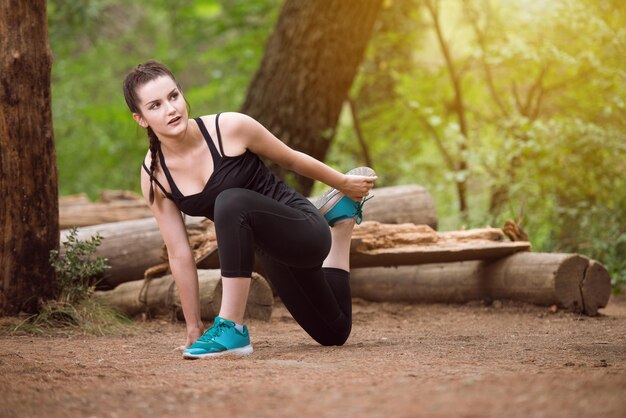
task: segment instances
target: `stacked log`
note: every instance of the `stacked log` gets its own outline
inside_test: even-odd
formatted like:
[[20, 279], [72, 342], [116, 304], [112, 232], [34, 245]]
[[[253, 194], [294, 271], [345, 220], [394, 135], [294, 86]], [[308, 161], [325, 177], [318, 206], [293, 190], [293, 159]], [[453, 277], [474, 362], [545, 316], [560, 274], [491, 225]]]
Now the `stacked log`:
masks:
[[[402, 185], [389, 187], [377, 188], [372, 191], [373, 198], [369, 200], [363, 208], [363, 219], [376, 221], [381, 223], [390, 224], [394, 224], [411, 223], [421, 225], [426, 225], [437, 230], [437, 223], [436, 210], [434, 200], [425, 187], [417, 185]], [[389, 209], [393, 206], [393, 210]]]
[[[149, 280], [134, 281], [122, 284], [110, 291], [99, 291], [95, 293], [95, 298], [101, 302], [113, 307], [131, 317], [145, 313], [149, 315], [172, 314], [182, 320], [183, 316], [178, 291], [171, 274], [160, 278]], [[201, 316], [204, 321], [211, 321], [219, 312], [221, 304], [222, 284], [219, 270], [198, 270]], [[252, 279], [244, 317], [269, 321], [274, 300], [271, 288], [263, 277], [254, 272]]]
[[79, 227], [144, 218], [152, 217], [151, 211], [141, 196], [135, 193], [128, 191], [118, 191], [114, 190], [101, 192], [97, 201], [93, 202], [84, 194], [64, 196], [59, 199], [59, 221], [60, 229], [67, 229], [73, 227]]
[[598, 313], [598, 309], [606, 306], [610, 296], [610, 277], [607, 270], [601, 264], [582, 256], [574, 254], [520, 252], [500, 259], [426, 264], [413, 266], [362, 268], [352, 269], [351, 282], [353, 296], [374, 301], [396, 301], [434, 303], [463, 303], [476, 300], [498, 300], [507, 299], [548, 306], [555, 305], [568, 310], [593, 316]]
[[[168, 272], [167, 255], [155, 218], [150, 218], [103, 223], [80, 228], [78, 232], [78, 239], [86, 240], [98, 233], [103, 237], [103, 241], [96, 254], [107, 258], [111, 267], [98, 285], [98, 289], [110, 289], [122, 283], [135, 280], [141, 280], [145, 277], [159, 277]], [[423, 187], [415, 185], [383, 188], [376, 189], [375, 199], [369, 200], [363, 215], [387, 223], [397, 220], [406, 220], [410, 222], [436, 225], [435, 209], [432, 198]], [[209, 269], [219, 267], [217, 247], [213, 226], [211, 222], [202, 218], [187, 217], [186, 222], [198, 268]], [[102, 194], [101, 203], [90, 203], [85, 195], [68, 198], [66, 207], [75, 206], [74, 214], [85, 212], [85, 219], [102, 219], [88, 214], [102, 209], [104, 214], [113, 213], [115, 208], [123, 207], [122, 201], [136, 202], [132, 205], [144, 206], [149, 211], [142, 199], [131, 193], [109, 192]], [[398, 215], [390, 216], [387, 209], [391, 204], [398, 208]], [[80, 217], [72, 215], [72, 225], [80, 224]], [[65, 239], [69, 231], [65, 230], [61, 232], [61, 242]], [[118, 202], [112, 205], [105, 202]]]
[[[101, 192], [95, 202], [90, 201], [86, 194], [81, 194], [61, 197], [59, 201], [60, 219], [60, 229], [67, 229], [75, 226], [79, 227], [153, 217], [151, 211], [143, 198], [139, 195], [129, 191], [110, 190]], [[408, 222], [427, 225], [435, 229], [437, 228], [437, 221], [435, 205], [432, 196], [423, 186], [415, 185], [404, 185], [378, 188], [372, 193], [375, 198], [370, 200], [363, 210], [364, 218], [378, 221], [384, 223], [403, 223]], [[394, 207], [393, 211], [388, 210], [391, 201]]]
[[[501, 229], [490, 228], [445, 232], [434, 231], [437, 224], [432, 197], [420, 186], [399, 186], [375, 189], [375, 197], [364, 207], [364, 218], [377, 220], [365, 222], [355, 228], [351, 245], [352, 286], [354, 296], [377, 301], [399, 301], [461, 303], [473, 300], [511, 299], [542, 305], [556, 305], [572, 311], [593, 315], [608, 303], [611, 288], [609, 272], [600, 263], [575, 254], [530, 253], [530, 243], [526, 241], [507, 241]], [[169, 270], [166, 251], [155, 220], [149, 219], [108, 223], [80, 229], [78, 239], [87, 239], [98, 232], [104, 239], [96, 254], [108, 258], [111, 268], [99, 288], [116, 288], [112, 292], [99, 293], [99, 297], [120, 301], [122, 309], [131, 315], [141, 312], [158, 313], [160, 306], [171, 307], [177, 296]], [[220, 309], [215, 307], [221, 293], [218, 273], [205, 273], [219, 269], [219, 257], [214, 228], [210, 221], [191, 218], [186, 220], [190, 242], [199, 271], [204, 297], [202, 306], [210, 310], [202, 314], [208, 319]], [[85, 212], [95, 211], [93, 205], [77, 197], [74, 206], [82, 205]], [[255, 273], [255, 283], [262, 281], [270, 288], [262, 277]], [[262, 273], [259, 262], [254, 271]], [[251, 290], [251, 301], [256, 298]]]

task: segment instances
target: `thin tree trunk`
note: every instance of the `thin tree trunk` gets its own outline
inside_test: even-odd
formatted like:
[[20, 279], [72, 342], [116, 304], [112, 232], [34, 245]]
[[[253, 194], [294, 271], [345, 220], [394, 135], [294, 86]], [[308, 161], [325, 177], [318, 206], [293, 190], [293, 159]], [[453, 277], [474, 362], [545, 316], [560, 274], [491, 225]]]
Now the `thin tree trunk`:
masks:
[[348, 97], [347, 100], [352, 117], [354, 130], [360, 145], [362, 152], [365, 165], [371, 168], [374, 168], [372, 160], [369, 152], [369, 148], [366, 142], [362, 132], [361, 127], [360, 120], [358, 115], [355, 101], [350, 97]]
[[[458, 158], [456, 162], [455, 171], [466, 173], [468, 169], [468, 164], [464, 156], [467, 150], [467, 144], [469, 136], [466, 113], [461, 84], [461, 78], [460, 73], [453, 62], [449, 46], [444, 38], [439, 17], [438, 4], [433, 4], [432, 0], [426, 0], [424, 4], [430, 13], [437, 38], [446, 63], [450, 79], [454, 92], [454, 111], [457, 116], [460, 130], [463, 140], [459, 145]], [[459, 203], [459, 209], [463, 220], [467, 221], [469, 217], [469, 210], [467, 202], [467, 178], [456, 179], [457, 192]]]
[[38, 309], [38, 300], [54, 297], [56, 292], [56, 278], [49, 262], [49, 251], [58, 248], [58, 187], [51, 113], [51, 53], [48, 42], [46, 0], [3, 0], [0, 4], [0, 121], [0, 259], [0, 314], [14, 314], [20, 311], [34, 312]]
[[[286, 0], [274, 30], [268, 41], [260, 67], [250, 85], [241, 111], [255, 118], [289, 146], [323, 161], [335, 132], [337, 121], [371, 35], [374, 23], [382, 4], [382, 0]], [[296, 176], [292, 183], [302, 194], [309, 195], [313, 183], [312, 179]], [[269, 164], [282, 179], [288, 176], [282, 168]]]

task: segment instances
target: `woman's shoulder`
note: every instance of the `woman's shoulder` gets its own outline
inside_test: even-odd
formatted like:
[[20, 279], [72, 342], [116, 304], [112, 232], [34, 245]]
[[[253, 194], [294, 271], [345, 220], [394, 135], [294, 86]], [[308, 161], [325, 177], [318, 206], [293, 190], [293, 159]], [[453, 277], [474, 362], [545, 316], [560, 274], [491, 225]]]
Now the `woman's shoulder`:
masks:
[[[205, 115], [200, 117], [207, 127], [212, 126], [212, 127], [219, 126], [220, 132], [223, 137], [227, 137], [231, 139], [241, 136], [247, 136], [259, 129], [260, 125], [255, 119], [248, 115], [238, 112], [219, 112], [221, 113]], [[219, 119], [216, 118], [219, 114]]]
[[250, 116], [243, 113], [227, 111], [228, 112], [221, 112], [214, 114], [209, 114], [198, 117], [206, 124], [208, 123], [213, 124], [216, 122], [218, 115], [220, 116], [218, 122], [221, 130], [223, 124], [224, 126], [228, 125], [232, 127], [254, 123], [258, 123], [255, 119]]

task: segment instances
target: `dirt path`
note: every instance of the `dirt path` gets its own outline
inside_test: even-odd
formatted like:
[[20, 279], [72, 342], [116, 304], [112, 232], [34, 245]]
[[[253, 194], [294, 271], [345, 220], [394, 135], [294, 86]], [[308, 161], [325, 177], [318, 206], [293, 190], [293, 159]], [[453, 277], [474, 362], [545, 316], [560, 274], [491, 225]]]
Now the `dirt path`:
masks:
[[328, 348], [313, 344], [282, 307], [275, 309], [271, 322], [249, 322], [255, 353], [245, 359], [184, 361], [171, 349], [183, 341], [184, 326], [156, 320], [139, 325], [136, 335], [125, 337], [0, 337], [0, 417], [239, 417], [404, 417], [423, 416], [446, 417], [626, 417], [626, 297], [614, 298], [600, 317], [590, 318], [562, 312], [552, 314], [544, 308], [505, 302], [501, 307], [435, 305], [374, 304], [355, 300], [353, 333], [345, 346]]

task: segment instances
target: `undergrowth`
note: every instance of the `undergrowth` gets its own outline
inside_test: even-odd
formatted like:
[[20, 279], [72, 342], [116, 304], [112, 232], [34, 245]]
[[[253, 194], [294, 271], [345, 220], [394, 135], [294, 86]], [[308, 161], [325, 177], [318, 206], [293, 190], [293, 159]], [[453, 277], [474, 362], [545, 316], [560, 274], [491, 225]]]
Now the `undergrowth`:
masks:
[[31, 334], [46, 335], [71, 334], [78, 333], [96, 335], [116, 335], [132, 333], [133, 329], [131, 320], [112, 308], [98, 302], [92, 297], [95, 290], [96, 278], [109, 268], [106, 258], [93, 256], [102, 241], [102, 237], [97, 235], [85, 241], [77, 239], [77, 228], [72, 228], [63, 244], [64, 252], [54, 250], [50, 251], [50, 262], [56, 273], [59, 290], [59, 298], [42, 302], [38, 313], [25, 319], [17, 324], [4, 329], [4, 333], [17, 334]]

